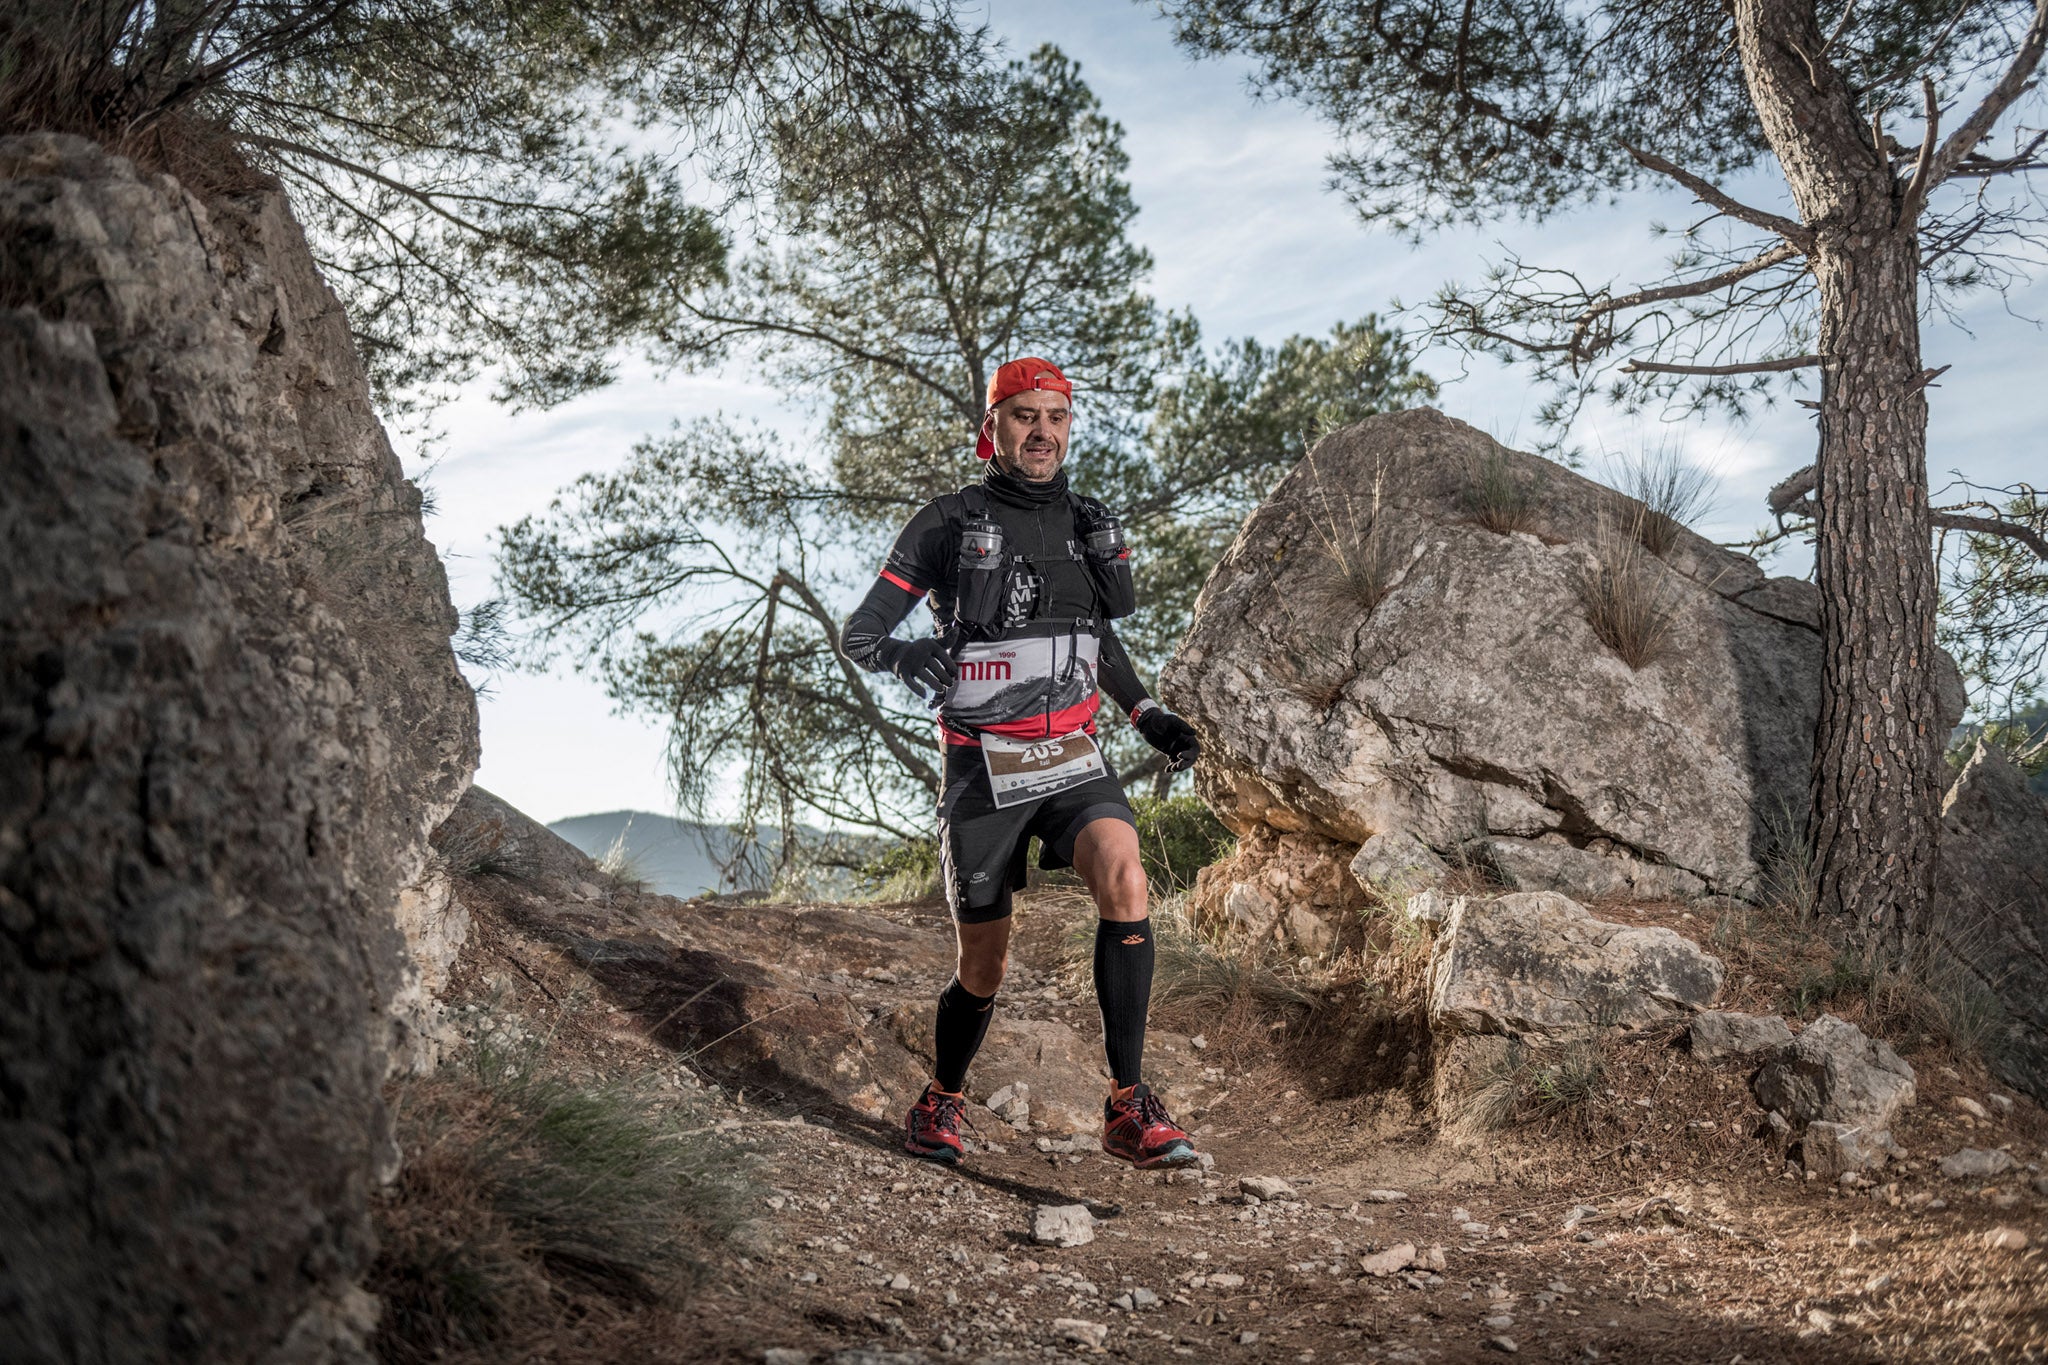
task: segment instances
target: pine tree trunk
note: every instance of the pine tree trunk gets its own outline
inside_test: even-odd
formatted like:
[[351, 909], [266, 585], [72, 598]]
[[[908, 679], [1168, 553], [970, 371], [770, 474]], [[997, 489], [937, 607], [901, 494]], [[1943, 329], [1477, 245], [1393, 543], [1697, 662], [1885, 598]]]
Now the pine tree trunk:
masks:
[[1851, 231], [1838, 246], [1824, 237], [1813, 260], [1823, 299], [1819, 345], [1824, 356], [1816, 501], [1820, 509], [1816, 557], [1824, 652], [1822, 702], [1812, 779], [1812, 826], [1822, 907], [1869, 941], [1912, 934], [1920, 930], [1931, 893], [1942, 776], [1940, 719], [1932, 666], [1937, 598], [1926, 501], [1926, 406], [1918, 341], [1916, 240], [1908, 233]]
[[1928, 520], [1925, 454], [1927, 413], [1918, 337], [1918, 257], [1914, 225], [1896, 222], [1900, 186], [1869, 136], [1854, 93], [1827, 60], [1812, 0], [1735, 0], [1737, 39], [1753, 101], [1812, 239], [1808, 257], [1822, 300], [1817, 352], [1822, 356], [1816, 578], [1822, 595], [1823, 693], [1811, 780], [1810, 833], [1814, 841], [1821, 907], [1855, 938], [1894, 940], [1921, 930], [1931, 894], [1942, 768], [1940, 720], [1934, 685], [1936, 586]]

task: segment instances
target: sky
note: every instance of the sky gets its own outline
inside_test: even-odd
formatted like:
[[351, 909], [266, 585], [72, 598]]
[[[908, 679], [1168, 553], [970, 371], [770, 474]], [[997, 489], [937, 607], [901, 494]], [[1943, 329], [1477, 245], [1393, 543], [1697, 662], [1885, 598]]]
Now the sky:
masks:
[[[1326, 183], [1334, 136], [1300, 106], [1249, 99], [1245, 63], [1189, 60], [1150, 8], [1104, 0], [990, 0], [978, 8], [1016, 56], [1050, 40], [1076, 59], [1107, 114], [1122, 125], [1138, 215], [1131, 235], [1156, 258], [1150, 288], [1163, 307], [1192, 307], [1209, 343], [1251, 335], [1269, 343], [1426, 298], [1447, 280], [1477, 281], [1487, 263], [1508, 253], [1628, 284], [1655, 282], [1668, 249], [1650, 236], [1651, 221], [1683, 222], [1699, 213], [1682, 192], [1641, 191], [1537, 225], [1513, 221], [1437, 235], [1418, 247], [1362, 224]], [[436, 419], [443, 438], [428, 453], [405, 452], [407, 471], [434, 491], [428, 534], [444, 554], [458, 607], [492, 597], [492, 535], [499, 526], [545, 508], [579, 474], [616, 468], [641, 437], [716, 411], [769, 424], [801, 443], [806, 417], [738, 365], [716, 374], [665, 377], [629, 364], [614, 385], [547, 412], [513, 414], [489, 401], [487, 380], [468, 387]], [[481, 784], [540, 821], [625, 808], [673, 812], [659, 721], [644, 715], [616, 715], [598, 680], [559, 662], [545, 673], [500, 671], [483, 679]], [[2048, 316], [2048, 282], [2005, 299], [1983, 296], [1966, 308], [1962, 327], [1930, 319], [1922, 337], [1928, 365], [1954, 365], [1931, 392], [1930, 474], [1937, 488], [1954, 467], [1988, 483], [2048, 475], [2048, 445], [2039, 436], [2048, 413], [2048, 344], [2034, 318]], [[1698, 419], [1670, 429], [1597, 409], [1583, 415], [1572, 436], [1589, 451], [1673, 442], [1718, 479], [1714, 506], [1696, 526], [1717, 539], [1744, 537], [1764, 522], [1763, 492], [1813, 457], [1813, 428], [1806, 412], [1787, 402], [1740, 425]], [[1533, 445], [1541, 395], [1523, 372], [1432, 350], [1417, 363], [1445, 384], [1437, 406], [1512, 445]], [[1774, 202], [1769, 181], [1728, 187], [1766, 208]], [[1780, 557], [1772, 571], [1804, 573], [1798, 557]]]

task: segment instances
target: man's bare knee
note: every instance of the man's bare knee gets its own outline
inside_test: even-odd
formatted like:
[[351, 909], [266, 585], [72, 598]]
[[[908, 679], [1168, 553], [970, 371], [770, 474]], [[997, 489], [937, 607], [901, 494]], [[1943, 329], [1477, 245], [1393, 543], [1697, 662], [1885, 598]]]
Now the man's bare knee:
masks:
[[956, 974], [962, 986], [972, 994], [987, 997], [997, 993], [1007, 971], [1010, 919], [1004, 918], [983, 924], [961, 924], [957, 926], [958, 946]]

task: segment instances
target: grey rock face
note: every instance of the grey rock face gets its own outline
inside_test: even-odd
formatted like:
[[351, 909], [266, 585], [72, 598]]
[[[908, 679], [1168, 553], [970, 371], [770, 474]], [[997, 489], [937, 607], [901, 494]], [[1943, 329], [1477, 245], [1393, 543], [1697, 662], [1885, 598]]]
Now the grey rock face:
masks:
[[456, 802], [476, 763], [475, 708], [447, 644], [454, 613], [418, 505], [375, 419], [347, 327], [279, 193], [254, 192], [203, 203], [74, 137], [0, 138], [0, 546], [0, 1073], [0, 1163], [11, 1173], [0, 1195], [0, 1339], [27, 1360], [357, 1360], [376, 1305], [354, 1285], [370, 1254], [367, 1199], [393, 1148], [379, 1090], [412, 1025], [388, 1011], [416, 972], [394, 915], [400, 891], [421, 874], [429, 831]]
[[1701, 1013], [1693, 1020], [1690, 1030], [1690, 1047], [1694, 1058], [1707, 1063], [1750, 1058], [1780, 1049], [1791, 1043], [1793, 1036], [1784, 1019], [1776, 1015], [1759, 1016], [1736, 1012], [1708, 1010]]
[[1868, 1038], [1858, 1027], [1831, 1015], [1823, 1015], [1764, 1064], [1753, 1083], [1754, 1093], [1764, 1108], [1782, 1113], [1794, 1126], [1819, 1121], [1860, 1125], [1873, 1130], [1888, 1130], [1897, 1111], [1915, 1099], [1914, 1071], [1884, 1042]]
[[1807, 1126], [1801, 1142], [1803, 1168], [1824, 1180], [1834, 1181], [1844, 1174], [1869, 1170], [1883, 1165], [1895, 1146], [1888, 1132], [1855, 1125], [1816, 1120]]
[[1525, 891], [1549, 890], [1588, 898], [1683, 899], [1700, 895], [1707, 888], [1704, 880], [1682, 869], [1658, 866], [1627, 856], [1604, 855], [1575, 847], [1559, 837], [1538, 841], [1497, 835], [1468, 842], [1465, 852], [1490, 867], [1508, 886]]
[[1980, 744], [1945, 798], [1937, 890], [1937, 932], [1944, 948], [1999, 998], [2009, 1019], [2007, 1033], [1986, 1051], [1992, 1066], [2007, 1082], [2048, 1103], [2048, 805], [2027, 788], [2024, 776], [1994, 748]]
[[[1583, 596], [1588, 570], [1620, 495], [1550, 462], [1500, 447], [1482, 432], [1426, 408], [1369, 419], [1326, 437], [1252, 515], [1202, 591], [1191, 632], [1164, 675], [1162, 694], [1203, 733], [1198, 789], [1232, 829], [1305, 830], [1353, 845], [1402, 830], [1445, 856], [1474, 839], [1558, 840], [1599, 860], [1555, 859], [1543, 884], [1585, 899], [1668, 869], [1672, 889], [1753, 895], [1772, 819], [1804, 808], [1821, 670], [1816, 592], [1805, 582], [1766, 578], [1757, 565], [1686, 531], [1649, 573], [1671, 606], [1672, 623], [1663, 657], [1634, 670], [1594, 634]], [[1488, 465], [1527, 502], [1527, 530], [1502, 535], [1474, 523], [1475, 471]]]
[[1711, 1004], [1726, 975], [1722, 963], [1679, 935], [1660, 927], [1631, 927], [1598, 920], [1569, 898], [1553, 893], [1517, 893], [1494, 898], [1457, 901], [1432, 948], [1430, 1011], [1432, 1026], [1442, 1032], [1562, 1038], [1607, 1026], [1639, 1027], [1675, 1017]]

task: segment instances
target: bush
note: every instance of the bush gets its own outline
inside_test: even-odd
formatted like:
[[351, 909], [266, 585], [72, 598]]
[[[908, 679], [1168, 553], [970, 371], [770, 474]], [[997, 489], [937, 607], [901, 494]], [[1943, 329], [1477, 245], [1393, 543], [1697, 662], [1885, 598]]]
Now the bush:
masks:
[[855, 874], [859, 898], [880, 901], [904, 901], [928, 899], [940, 893], [940, 855], [936, 840], [905, 840], [890, 845], [860, 866]]
[[520, 1343], [582, 1313], [576, 1303], [658, 1304], [681, 1295], [703, 1270], [702, 1255], [738, 1230], [750, 1188], [743, 1158], [716, 1136], [693, 1106], [648, 1078], [572, 1081], [553, 1069], [539, 1044], [511, 1047], [477, 1046], [468, 1064], [402, 1083], [392, 1096], [405, 1169], [377, 1209], [380, 1252], [368, 1284], [386, 1303], [375, 1347], [386, 1362], [512, 1358], [523, 1354]]
[[1228, 854], [1235, 838], [1199, 798], [1190, 795], [1163, 798], [1140, 796], [1131, 801], [1137, 825], [1141, 858], [1149, 883], [1163, 895], [1183, 890], [1193, 885], [1197, 872]]

